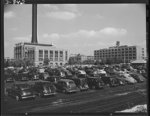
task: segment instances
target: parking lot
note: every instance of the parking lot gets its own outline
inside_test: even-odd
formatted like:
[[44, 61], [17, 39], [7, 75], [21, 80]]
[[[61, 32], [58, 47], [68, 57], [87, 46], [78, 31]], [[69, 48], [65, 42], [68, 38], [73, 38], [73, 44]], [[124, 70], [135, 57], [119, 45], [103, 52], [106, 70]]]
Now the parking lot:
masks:
[[120, 86], [111, 88], [107, 87], [103, 89], [99, 90], [90, 90], [82, 92], [75, 93], [69, 94], [58, 93], [56, 96], [51, 96], [42, 98], [38, 97], [34, 100], [30, 99], [19, 101], [19, 102], [14, 99], [10, 97], [6, 97], [5, 102], [6, 108], [6, 112], [9, 113], [19, 113], [17, 112], [24, 113], [35, 113], [42, 112], [46, 113], [47, 112], [52, 113], [52, 112], [56, 113], [61, 112], [59, 113], [66, 112], [113, 112], [119, 110], [123, 110], [123, 109], [131, 107], [137, 104], [140, 104], [148, 102], [147, 101], [146, 87], [146, 83], [138, 83], [134, 85], [132, 85]]
[[135, 105], [143, 104], [147, 102], [147, 77], [145, 77], [135, 69], [125, 68], [117, 67], [119, 66], [111, 67], [112, 66], [106, 67], [84, 67], [54, 68], [55, 69], [49, 68], [43, 68], [41, 73], [38, 68], [34, 68], [34, 72], [32, 68], [25, 71], [25, 69], [19, 71], [21, 72], [17, 73], [13, 70], [15, 73], [6, 76], [5, 85], [5, 107], [6, 113], [40, 113], [38, 112], [51, 113], [76, 112], [113, 112], [121, 110], [132, 107]]

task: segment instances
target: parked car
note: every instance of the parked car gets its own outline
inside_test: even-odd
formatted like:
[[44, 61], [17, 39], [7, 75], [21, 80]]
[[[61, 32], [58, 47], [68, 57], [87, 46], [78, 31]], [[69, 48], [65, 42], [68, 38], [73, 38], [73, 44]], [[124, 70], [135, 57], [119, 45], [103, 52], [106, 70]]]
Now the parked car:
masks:
[[32, 80], [39, 80], [40, 79], [38, 74], [34, 74], [32, 78]]
[[146, 73], [141, 73], [141, 74], [146, 80], [148, 77], [148, 73], [144, 72]]
[[75, 82], [76, 86], [81, 90], [79, 91], [84, 91], [89, 89], [87, 82], [87, 79], [85, 78], [73, 78], [71, 79]]
[[11, 88], [9, 89], [7, 89], [8, 95], [16, 98], [17, 101], [24, 99], [31, 98], [35, 98], [35, 95], [34, 95], [32, 90], [30, 86], [27, 84], [13, 84]]
[[105, 84], [111, 86], [109, 87], [114, 87], [119, 85], [119, 81], [117, 79], [110, 76], [102, 76], [101, 78], [102, 80]]
[[92, 76], [93, 77], [89, 76], [87, 78], [87, 82], [90, 89], [99, 89], [103, 88], [105, 84], [104, 83], [101, 79], [100, 77], [96, 77]]
[[47, 72], [42, 72], [44, 73], [39, 73], [39, 78], [43, 80], [45, 80], [50, 77], [49, 73]]
[[9, 77], [4, 81], [7, 83], [13, 83], [14, 81], [15, 80], [11, 77]]
[[54, 85], [50, 82], [46, 81], [43, 81], [39, 82], [35, 82], [35, 83], [32, 87], [32, 89], [35, 95], [37, 95], [41, 97], [55, 95], [56, 93], [56, 89]]
[[73, 80], [67, 79], [61, 79], [57, 82], [56, 87], [58, 92], [59, 91], [65, 93], [69, 93], [76, 92], [80, 91], [78, 87], [76, 85]]
[[49, 81], [53, 83], [56, 84], [61, 78], [62, 77], [58, 76], [52, 75], [54, 76], [51, 76], [44, 80]]
[[17, 73], [19, 74], [15, 76], [17, 76], [16, 80], [17, 78], [17, 81], [28, 81], [29, 80], [28, 75], [27, 73]]
[[126, 80], [129, 84], [133, 84], [138, 82], [133, 78], [133, 76], [132, 78], [130, 74], [124, 73], [126, 74], [119, 75]]
[[126, 80], [123, 78], [122, 78], [118, 75], [112, 75], [112, 78], [116, 78], [119, 84], [119, 85], [123, 85], [127, 84]]
[[142, 79], [142, 76], [138, 74], [134, 73], [130, 73], [130, 74], [136, 81], [140, 83], [140, 82], [144, 82], [144, 78], [143, 80], [144, 76]]

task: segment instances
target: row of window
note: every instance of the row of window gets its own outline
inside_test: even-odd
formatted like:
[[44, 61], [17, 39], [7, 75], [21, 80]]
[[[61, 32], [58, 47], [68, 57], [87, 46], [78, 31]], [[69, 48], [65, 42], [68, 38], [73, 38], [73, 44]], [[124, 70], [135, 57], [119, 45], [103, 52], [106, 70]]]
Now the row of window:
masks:
[[[58, 54], [59, 56], [59, 61], [63, 61], [63, 55], [64, 57], [63, 51], [51, 51], [53, 50], [49, 51], [49, 58], [48, 55], [48, 50], [44, 50], [44, 59], [50, 59], [50, 61], [53, 61], [53, 57], [55, 61], [58, 61]], [[43, 50], [39, 50], [39, 60], [42, 61], [43, 61]], [[66, 54], [65, 59], [67, 60], [68, 55], [66, 50], [65, 52], [65, 56]], [[54, 53], [55, 53], [55, 54], [54, 55]]]
[[108, 53], [104, 52], [106, 53], [94, 53], [94, 55], [98, 55], [107, 54], [132, 54], [137, 52], [114, 52]]
[[[53, 58], [48, 58], [50, 62], [51, 61], [64, 61], [63, 58], [57, 58], [51, 59]], [[44, 58], [39, 58], [39, 61], [44, 61]]]
[[97, 54], [93, 56], [101, 56], [99, 57], [104, 56], [136, 56], [136, 54]]
[[119, 51], [135, 51], [137, 49], [130, 49], [132, 50], [128, 49], [111, 49], [107, 50], [98, 50], [94, 52], [106, 52]]
[[130, 50], [122, 51], [124, 50], [120, 51], [119, 50], [117, 51], [112, 51], [109, 50], [105, 51], [94, 51], [94, 53], [106, 53], [119, 52], [136, 52], [136, 50]]
[[[135, 55], [134, 57], [116, 57], [116, 58], [120, 58], [125, 59], [123, 58], [128, 59], [136, 59]], [[113, 58], [115, 57], [95, 57], [96, 59], [107, 58]]]

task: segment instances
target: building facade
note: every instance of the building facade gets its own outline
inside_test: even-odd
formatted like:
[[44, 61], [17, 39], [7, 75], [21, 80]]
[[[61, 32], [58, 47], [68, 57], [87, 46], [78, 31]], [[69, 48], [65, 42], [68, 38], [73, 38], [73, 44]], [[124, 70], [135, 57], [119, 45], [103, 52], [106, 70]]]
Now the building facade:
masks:
[[113, 60], [119, 60], [124, 63], [129, 63], [134, 60], [140, 59], [144, 59], [145, 54], [144, 49], [144, 48], [139, 47], [141, 46], [128, 46], [126, 45], [120, 46], [120, 42], [119, 44], [117, 40], [116, 46], [111, 47], [103, 49], [97, 50], [94, 51], [94, 59], [98, 61], [101, 60], [103, 61], [115, 59]]
[[44, 60], [47, 59], [49, 60], [49, 65], [63, 65], [67, 63], [68, 61], [68, 51], [63, 49], [59, 49], [52, 45], [48, 44], [42, 44], [26, 43], [19, 43], [15, 45], [14, 50], [14, 58], [17, 60], [21, 60], [28, 59], [33, 61], [36, 67], [37, 66], [43, 64], [44, 64]]
[[78, 54], [71, 54], [70, 56], [70, 60], [71, 59], [76, 62], [78, 63], [82, 63], [87, 60], [94, 60], [94, 56], [89, 56]]

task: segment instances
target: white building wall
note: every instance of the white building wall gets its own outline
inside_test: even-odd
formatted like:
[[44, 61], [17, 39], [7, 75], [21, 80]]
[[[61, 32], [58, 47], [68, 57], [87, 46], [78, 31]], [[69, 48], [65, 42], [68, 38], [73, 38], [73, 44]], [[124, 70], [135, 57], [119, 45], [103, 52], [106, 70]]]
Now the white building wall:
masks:
[[137, 54], [136, 52], [137, 57], [136, 58], [137, 60], [142, 59], [143, 59], [142, 56], [142, 48], [140, 46], [136, 46], [136, 50]]

